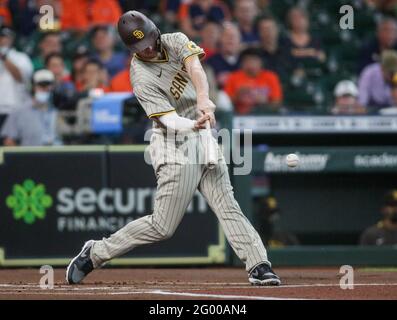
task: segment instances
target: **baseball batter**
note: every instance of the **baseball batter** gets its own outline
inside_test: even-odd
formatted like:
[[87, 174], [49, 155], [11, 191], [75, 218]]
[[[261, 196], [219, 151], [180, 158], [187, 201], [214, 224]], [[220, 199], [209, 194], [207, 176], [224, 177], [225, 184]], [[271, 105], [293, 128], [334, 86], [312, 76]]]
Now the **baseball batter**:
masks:
[[161, 34], [153, 22], [140, 12], [130, 10], [119, 19], [118, 30], [124, 43], [135, 54], [131, 62], [131, 76], [134, 92], [149, 118], [153, 120], [153, 131], [150, 144], [150, 155], [158, 183], [153, 213], [131, 222], [108, 238], [97, 241], [90, 240], [84, 245], [82, 250], [70, 263], [66, 272], [66, 279], [69, 284], [79, 284], [89, 272], [104, 265], [107, 261], [124, 254], [136, 247], [170, 238], [177, 228], [196, 190], [200, 191], [217, 217], [231, 246], [240, 259], [245, 263], [250, 283], [258, 285], [280, 285], [281, 281], [271, 268], [265, 248], [257, 232], [243, 214], [234, 197], [228, 173], [228, 169], [219, 147], [217, 147], [218, 163], [212, 171], [204, 164], [205, 146], [202, 138], [208, 121], [215, 125], [214, 111], [216, 106], [208, 98], [208, 82], [200, 61], [204, 56], [204, 51], [182, 33]]

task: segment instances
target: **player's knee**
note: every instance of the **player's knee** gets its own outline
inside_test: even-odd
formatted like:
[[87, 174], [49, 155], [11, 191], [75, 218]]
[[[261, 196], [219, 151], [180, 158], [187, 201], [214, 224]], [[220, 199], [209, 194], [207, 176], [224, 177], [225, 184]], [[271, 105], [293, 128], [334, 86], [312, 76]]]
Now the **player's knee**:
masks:
[[161, 233], [162, 240], [166, 240], [170, 238], [174, 235], [176, 228], [169, 226], [170, 227], [165, 227], [161, 228], [160, 235]]
[[173, 228], [160, 226], [159, 224], [154, 223], [153, 226], [156, 230], [157, 231], [159, 240], [166, 240], [172, 237], [175, 232], [175, 229]]
[[171, 229], [167, 229], [166, 231], [165, 229], [161, 235], [162, 235], [162, 240], [166, 240], [171, 238], [174, 235], [175, 231]]

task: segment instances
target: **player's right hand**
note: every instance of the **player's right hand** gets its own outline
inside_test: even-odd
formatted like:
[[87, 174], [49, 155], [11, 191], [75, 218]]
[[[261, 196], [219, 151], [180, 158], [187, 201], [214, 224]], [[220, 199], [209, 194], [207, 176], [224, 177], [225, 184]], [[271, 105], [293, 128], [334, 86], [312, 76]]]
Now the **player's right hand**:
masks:
[[210, 120], [210, 116], [207, 114], [203, 114], [197, 119], [194, 126], [195, 130], [205, 129], [206, 128], [205, 123]]
[[215, 116], [214, 112], [210, 111], [206, 111], [200, 110], [198, 111], [199, 115], [208, 115], [209, 117], [210, 124], [211, 128], [215, 128], [216, 122]]

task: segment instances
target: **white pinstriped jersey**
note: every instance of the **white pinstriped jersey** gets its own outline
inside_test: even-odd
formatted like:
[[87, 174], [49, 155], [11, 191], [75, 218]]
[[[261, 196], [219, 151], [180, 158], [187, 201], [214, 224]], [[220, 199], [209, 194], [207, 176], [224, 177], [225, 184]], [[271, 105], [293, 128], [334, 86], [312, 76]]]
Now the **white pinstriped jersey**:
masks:
[[130, 72], [132, 85], [136, 96], [149, 118], [154, 118], [170, 112], [176, 111], [180, 116], [195, 120], [197, 116], [196, 93], [192, 82], [186, 70], [184, 63], [190, 56], [197, 55], [202, 59], [205, 55], [203, 49], [197, 46], [194, 42], [190, 41], [186, 35], [180, 32], [160, 35], [163, 47], [163, 53], [165, 58], [161, 60], [147, 61], [140, 58], [136, 55], [132, 58]]
[[[91, 255], [94, 267], [99, 267], [108, 261], [142, 245], [156, 242], [173, 236], [194, 194], [198, 188], [217, 216], [234, 251], [245, 264], [247, 272], [262, 262], [269, 263], [266, 250], [258, 234], [243, 213], [234, 197], [226, 163], [221, 151], [218, 148], [218, 164], [212, 171], [202, 164], [206, 146], [202, 141], [200, 133], [195, 131], [186, 140], [175, 142], [158, 130], [151, 136], [150, 155], [158, 184], [153, 214], [144, 216], [131, 222], [108, 238], [95, 242], [92, 248]], [[194, 87], [184, 67], [184, 62], [191, 55], [204, 56], [204, 52], [192, 42], [183, 33], [162, 34], [165, 60], [161, 61], [142, 61], [136, 54], [131, 63], [131, 78], [135, 94], [150, 119], [176, 110], [179, 115], [194, 120], [197, 116], [196, 95]], [[196, 226], [201, 228], [206, 226]]]

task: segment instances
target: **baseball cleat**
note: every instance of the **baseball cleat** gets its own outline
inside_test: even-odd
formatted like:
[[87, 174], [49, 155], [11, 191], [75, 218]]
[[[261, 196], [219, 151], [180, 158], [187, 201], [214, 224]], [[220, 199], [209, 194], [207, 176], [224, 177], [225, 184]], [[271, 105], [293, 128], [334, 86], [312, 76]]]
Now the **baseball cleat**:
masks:
[[253, 268], [249, 273], [249, 281], [252, 285], [265, 286], [277, 286], [281, 285], [281, 281], [280, 279], [271, 268], [268, 264], [264, 263], [262, 263]]
[[69, 284], [78, 284], [94, 269], [92, 261], [90, 257], [92, 246], [95, 241], [91, 240], [86, 242], [79, 254], [74, 258], [72, 259], [67, 268], [66, 273], [66, 282]]

